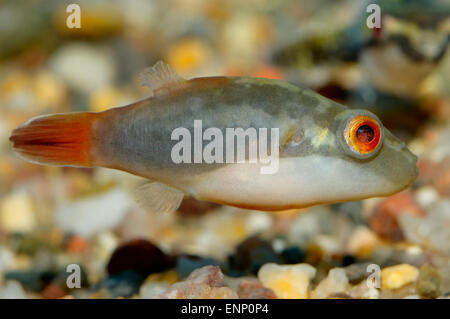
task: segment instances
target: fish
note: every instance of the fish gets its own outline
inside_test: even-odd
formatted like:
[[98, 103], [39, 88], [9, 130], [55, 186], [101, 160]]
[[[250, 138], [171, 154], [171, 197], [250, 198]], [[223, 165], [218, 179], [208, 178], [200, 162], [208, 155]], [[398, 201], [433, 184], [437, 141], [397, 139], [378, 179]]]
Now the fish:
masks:
[[[81, 112], [44, 115], [33, 118], [13, 130], [10, 138], [15, 152], [25, 160], [36, 164], [84, 167], [102, 167], [124, 171], [149, 180], [136, 191], [138, 202], [153, 212], [174, 212], [186, 195], [202, 200], [251, 210], [274, 211], [302, 208], [315, 205], [361, 200], [367, 198], [388, 196], [409, 187], [417, 177], [416, 157], [403, 142], [386, 129], [376, 115], [364, 109], [352, 109], [328, 99], [309, 89], [297, 86], [286, 81], [261, 78], [216, 76], [185, 79], [180, 76], [166, 63], [161, 61], [141, 72], [141, 84], [150, 88], [149, 96], [137, 102], [99, 112]], [[241, 144], [237, 143], [239, 129], [241, 134]]]

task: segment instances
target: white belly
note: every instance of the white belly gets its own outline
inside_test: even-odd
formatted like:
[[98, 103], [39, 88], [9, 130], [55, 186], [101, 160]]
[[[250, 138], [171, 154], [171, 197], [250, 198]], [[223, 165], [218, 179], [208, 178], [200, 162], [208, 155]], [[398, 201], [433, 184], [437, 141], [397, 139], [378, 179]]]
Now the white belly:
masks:
[[207, 173], [190, 185], [189, 192], [198, 199], [219, 202], [229, 205], [252, 209], [273, 210], [304, 207], [316, 204], [361, 199], [372, 195], [374, 191], [374, 185], [386, 185], [386, 180], [381, 181], [380, 178], [356, 165], [338, 158], [314, 155], [300, 158], [284, 158], [280, 160], [278, 173], [272, 174], [260, 174], [260, 164], [230, 164], [224, 167]]

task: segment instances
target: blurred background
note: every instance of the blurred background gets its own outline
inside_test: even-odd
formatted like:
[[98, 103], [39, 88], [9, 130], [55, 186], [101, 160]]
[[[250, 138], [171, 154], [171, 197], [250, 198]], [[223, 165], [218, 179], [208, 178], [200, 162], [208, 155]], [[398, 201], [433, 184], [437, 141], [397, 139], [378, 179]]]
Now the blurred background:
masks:
[[[3, 0], [0, 4], [0, 298], [277, 298], [450, 298], [450, 71], [450, 2], [435, 0], [348, 1], [344, 0], [148, 0], [76, 1], [81, 9], [81, 28], [68, 28], [66, 22], [70, 14], [65, 8], [74, 1], [51, 0], [33, 1]], [[8, 139], [12, 129], [32, 117], [43, 114], [76, 111], [99, 111], [133, 102], [148, 96], [149, 92], [138, 84], [138, 73], [159, 60], [167, 61], [183, 78], [222, 75], [246, 75], [286, 80], [307, 87], [350, 107], [369, 109], [380, 117], [385, 125], [406, 143], [419, 158], [420, 176], [411, 188], [391, 197], [272, 213], [242, 210], [186, 198], [176, 214], [154, 215], [137, 206], [132, 194], [143, 179], [119, 171], [38, 166], [24, 162], [13, 153]], [[365, 11], [371, 2], [381, 7], [381, 28], [368, 28], [366, 22], [371, 12]], [[366, 283], [368, 264], [380, 266], [381, 289], [371, 288]], [[81, 270], [80, 288], [68, 288], [69, 264], [78, 264]], [[295, 288], [285, 282], [296, 282]]]

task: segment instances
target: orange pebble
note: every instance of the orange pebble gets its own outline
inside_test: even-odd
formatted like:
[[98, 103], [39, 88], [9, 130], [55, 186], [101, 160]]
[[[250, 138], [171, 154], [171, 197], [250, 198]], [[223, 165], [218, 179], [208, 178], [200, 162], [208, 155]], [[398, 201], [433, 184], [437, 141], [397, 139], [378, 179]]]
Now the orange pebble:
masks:
[[70, 238], [66, 245], [66, 250], [69, 252], [75, 253], [79, 253], [85, 250], [87, 246], [85, 239], [80, 236], [74, 236]]

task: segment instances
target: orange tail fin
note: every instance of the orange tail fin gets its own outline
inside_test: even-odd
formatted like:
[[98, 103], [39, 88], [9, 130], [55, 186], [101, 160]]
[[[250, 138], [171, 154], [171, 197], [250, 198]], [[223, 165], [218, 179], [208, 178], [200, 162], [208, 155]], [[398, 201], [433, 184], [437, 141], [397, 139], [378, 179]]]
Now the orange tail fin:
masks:
[[84, 112], [85, 113], [78, 113], [60, 114], [36, 117], [15, 129], [12, 133], [10, 139], [13, 143], [14, 150], [26, 160], [41, 164], [49, 164], [88, 167], [93, 165], [93, 160], [91, 144], [93, 140], [92, 135], [92, 123], [100, 114]]

